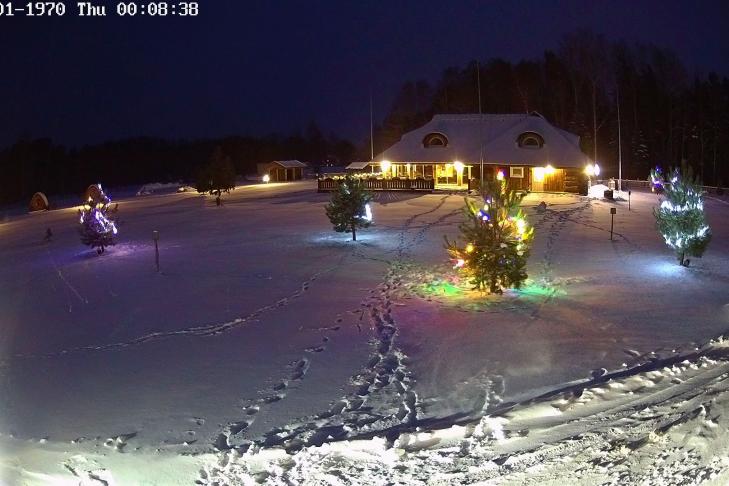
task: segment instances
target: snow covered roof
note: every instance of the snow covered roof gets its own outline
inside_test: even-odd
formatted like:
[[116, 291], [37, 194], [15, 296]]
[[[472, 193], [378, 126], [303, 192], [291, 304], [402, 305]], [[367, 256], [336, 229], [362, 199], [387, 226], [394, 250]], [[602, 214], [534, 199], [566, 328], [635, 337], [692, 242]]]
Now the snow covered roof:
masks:
[[[484, 162], [493, 164], [542, 166], [550, 164], [556, 167], [582, 167], [591, 161], [580, 149], [578, 136], [554, 126], [538, 113], [528, 114], [437, 114], [425, 125], [403, 135], [401, 140], [377, 156], [375, 160], [389, 160], [395, 162], [448, 162], [457, 160], [468, 163], [479, 163], [482, 146]], [[526, 133], [538, 134], [543, 140], [541, 147], [524, 147], [519, 145], [518, 139]], [[426, 147], [424, 141], [432, 134], [445, 138], [440, 145]]]
[[346, 166], [346, 169], [353, 170], [359, 170], [367, 168], [370, 164], [372, 162], [353, 162]]
[[285, 160], [283, 161], [272, 161], [273, 164], [276, 164], [282, 166], [280, 167], [289, 168], [293, 168], [306, 167], [306, 164], [297, 160]]

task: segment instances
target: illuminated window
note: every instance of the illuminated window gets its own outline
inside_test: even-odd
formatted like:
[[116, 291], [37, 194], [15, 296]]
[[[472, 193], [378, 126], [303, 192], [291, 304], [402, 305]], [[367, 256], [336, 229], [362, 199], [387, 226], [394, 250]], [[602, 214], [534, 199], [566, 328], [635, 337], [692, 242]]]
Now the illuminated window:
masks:
[[513, 178], [523, 178], [524, 176], [524, 167], [510, 167], [510, 177]]
[[446, 136], [440, 133], [430, 133], [424, 137], [423, 142], [424, 147], [428, 148], [433, 147], [446, 147], [448, 144], [448, 140]]
[[544, 144], [544, 140], [542, 136], [536, 133], [532, 132], [525, 132], [520, 135], [517, 139], [517, 143], [519, 147], [529, 149], [540, 149]]

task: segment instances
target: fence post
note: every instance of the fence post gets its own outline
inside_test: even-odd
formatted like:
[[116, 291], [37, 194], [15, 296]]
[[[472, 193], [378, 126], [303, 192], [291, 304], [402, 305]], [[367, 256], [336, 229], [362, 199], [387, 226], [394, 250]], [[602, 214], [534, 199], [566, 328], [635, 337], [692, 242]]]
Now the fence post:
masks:
[[153, 236], [155, 247], [155, 256], [156, 268], [158, 273], [160, 272], [159, 257], [158, 243], [159, 237], [159, 231], [155, 230], [153, 232]]
[[611, 242], [613, 239], [614, 217], [614, 216], [616, 213], [616, 209], [615, 207], [611, 207], [610, 209], [611, 217], [611, 221], [610, 238]]

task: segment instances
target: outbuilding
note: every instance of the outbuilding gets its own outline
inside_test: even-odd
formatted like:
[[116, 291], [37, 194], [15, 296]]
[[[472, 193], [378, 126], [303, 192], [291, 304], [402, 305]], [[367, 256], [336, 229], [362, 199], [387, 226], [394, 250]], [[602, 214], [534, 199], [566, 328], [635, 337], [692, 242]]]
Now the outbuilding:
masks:
[[297, 160], [285, 160], [283, 161], [274, 161], [266, 163], [260, 163], [257, 165], [258, 175], [263, 176], [268, 175], [271, 182], [279, 182], [301, 180], [303, 176], [303, 170], [307, 165]]

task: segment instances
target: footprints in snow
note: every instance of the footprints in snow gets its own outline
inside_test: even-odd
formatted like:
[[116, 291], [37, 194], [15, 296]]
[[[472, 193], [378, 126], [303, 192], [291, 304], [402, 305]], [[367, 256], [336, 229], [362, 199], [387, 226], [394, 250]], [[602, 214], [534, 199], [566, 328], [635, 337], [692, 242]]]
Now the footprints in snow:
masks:
[[[435, 212], [443, 206], [448, 197], [444, 195], [435, 206], [424, 212], [411, 216], [402, 226], [396, 251], [396, 261], [390, 262], [391, 268], [383, 283], [376, 289], [370, 290], [371, 295], [362, 305], [362, 309], [354, 312], [359, 314], [360, 320], [367, 314], [375, 333], [374, 352], [363, 370], [351, 379], [356, 388], [352, 394], [337, 401], [326, 411], [310, 418], [302, 423], [272, 429], [254, 443], [264, 446], [282, 445], [288, 449], [294, 449], [307, 445], [319, 445], [328, 440], [345, 438], [371, 430], [380, 430], [394, 426], [414, 424], [418, 418], [418, 397], [413, 388], [415, 381], [407, 367], [407, 358], [394, 344], [398, 329], [391, 312], [393, 294], [403, 284], [398, 274], [403, 260], [413, 248], [424, 240], [428, 230], [461, 211], [452, 211], [422, 225], [413, 236], [407, 234], [416, 218]], [[285, 397], [290, 384], [300, 381], [305, 377], [310, 365], [308, 358], [302, 358], [293, 364], [288, 379], [283, 380], [273, 387], [273, 394], [258, 400], [245, 410], [251, 410], [250, 415], [255, 415], [262, 406], [274, 403]], [[246, 433], [254, 417], [248, 419], [230, 424], [216, 442], [217, 449], [229, 449], [236, 436]], [[320, 343], [304, 348], [305, 353], [315, 354], [325, 351], [329, 338], [326, 334]], [[335, 325], [312, 330], [320, 332], [339, 331], [343, 319], [338, 315]], [[240, 447], [248, 448], [252, 441], [244, 441]]]
[[[311, 365], [310, 358], [303, 357], [291, 364], [288, 376], [272, 386], [268, 393], [264, 393], [262, 397], [249, 403], [242, 409], [246, 418], [228, 424], [213, 442], [215, 448], [222, 451], [234, 448], [247, 448], [251, 442], [245, 438], [245, 434], [254, 422], [256, 416], [262, 408], [276, 403], [286, 398], [289, 388], [295, 383], [301, 382], [305, 377]], [[316, 331], [337, 331], [341, 329], [342, 318], [338, 317], [335, 325], [316, 329]], [[326, 350], [326, 345], [318, 344], [303, 349], [308, 353], [320, 353]], [[322, 343], [329, 343], [332, 339], [325, 334], [322, 338]], [[270, 437], [266, 441], [271, 442]]]
[[[226, 322], [192, 327], [170, 331], [157, 331], [127, 341], [98, 345], [91, 345], [73, 348], [40, 355], [15, 355], [10, 358], [13, 359], [56, 358], [70, 353], [107, 351], [139, 345], [158, 340], [182, 336], [194, 336], [201, 337], [216, 336], [235, 328], [239, 327], [257, 319], [266, 312], [289, 305], [291, 301], [299, 297], [308, 290], [309, 286], [321, 276], [339, 267], [344, 259], [342, 258], [335, 264], [314, 274], [302, 283], [299, 289], [290, 295], [258, 309], [243, 317], [239, 317]], [[0, 360], [1, 366], [10, 360]]]

